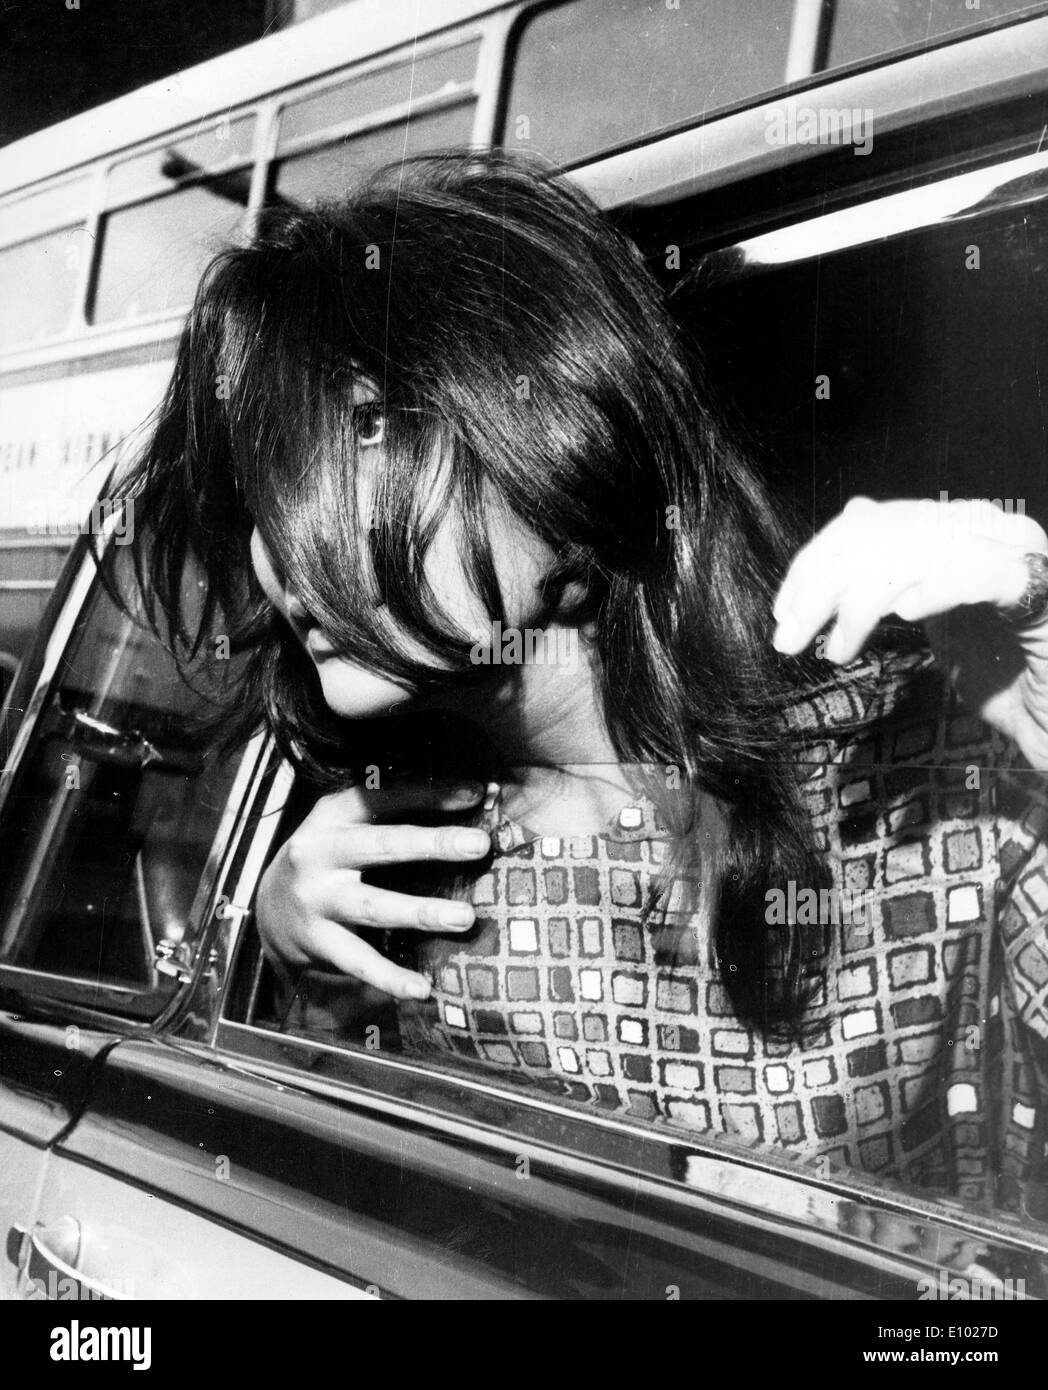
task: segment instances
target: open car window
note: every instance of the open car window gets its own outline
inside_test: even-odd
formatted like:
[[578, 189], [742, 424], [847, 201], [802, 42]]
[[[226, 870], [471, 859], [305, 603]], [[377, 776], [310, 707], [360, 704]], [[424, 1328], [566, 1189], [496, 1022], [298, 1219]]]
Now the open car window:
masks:
[[[231, 662], [215, 659], [218, 646], [206, 647], [197, 668], [181, 674], [168, 652], [143, 622], [119, 612], [97, 576], [40, 704], [27, 741], [7, 779], [0, 823], [3, 869], [0, 879], [0, 970], [7, 982], [134, 1018], [158, 1015], [191, 971], [203, 923], [200, 908], [241, 755], [212, 757], [207, 722]], [[113, 542], [104, 560], [115, 583], [125, 583], [127, 549]], [[85, 582], [94, 562], [85, 558]]]

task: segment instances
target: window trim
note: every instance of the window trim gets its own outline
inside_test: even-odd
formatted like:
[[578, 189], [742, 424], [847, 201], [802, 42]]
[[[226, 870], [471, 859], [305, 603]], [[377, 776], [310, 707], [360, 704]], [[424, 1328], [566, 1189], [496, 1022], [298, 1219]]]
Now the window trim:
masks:
[[1006, 1220], [969, 1210], [958, 1201], [883, 1190], [871, 1176], [841, 1169], [824, 1178], [784, 1154], [733, 1148], [729, 1139], [656, 1126], [626, 1115], [593, 1109], [502, 1084], [494, 1072], [491, 1079], [433, 1067], [418, 1057], [407, 1059], [334, 1046], [221, 1020], [213, 1046], [173, 1039], [176, 1045], [210, 1056], [227, 1069], [264, 1078], [324, 1101], [348, 1105], [364, 1113], [512, 1159], [523, 1154], [542, 1158], [570, 1184], [591, 1173], [632, 1199], [640, 1191], [657, 1193], [672, 1205], [695, 1205], [731, 1212], [739, 1219], [835, 1250], [854, 1250], [858, 1266], [890, 1277], [892, 1269], [913, 1279], [947, 1269], [950, 1274], [970, 1273], [971, 1253], [953, 1267], [949, 1252], [981, 1240], [980, 1262], [1003, 1277], [1021, 1275], [1037, 1289], [1048, 1279], [1048, 1234], [1009, 1228]]
[[[704, 271], [721, 279], [748, 279], [775, 270], [888, 242], [918, 232], [976, 223], [982, 216], [1002, 214], [1048, 200], [1048, 149], [1035, 153], [1000, 158], [995, 162], [938, 177], [899, 191], [878, 192], [824, 212], [811, 212], [765, 231], [704, 250], [701, 236], [688, 247], [701, 258]], [[1037, 177], [1036, 192], [1023, 187], [1022, 183]], [[866, 221], [864, 217], [872, 208], [875, 216]], [[988, 206], [985, 201], [992, 196], [997, 200]], [[968, 199], [956, 205], [957, 196]]]

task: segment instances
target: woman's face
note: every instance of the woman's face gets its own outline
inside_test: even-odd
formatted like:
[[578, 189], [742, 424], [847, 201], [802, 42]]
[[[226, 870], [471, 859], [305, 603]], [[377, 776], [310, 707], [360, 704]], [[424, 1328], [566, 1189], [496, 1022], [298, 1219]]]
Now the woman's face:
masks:
[[[325, 701], [333, 713], [346, 718], [379, 717], [405, 710], [418, 700], [417, 693], [342, 656], [319, 624], [284, 581], [257, 527], [251, 535], [250, 550], [254, 571], [267, 598], [282, 615], [314, 663]], [[514, 519], [494, 514], [488, 524], [495, 566], [507, 613], [508, 625], [522, 629], [535, 626], [540, 619], [540, 585], [553, 554], [536, 536]], [[442, 613], [453, 619], [472, 641], [490, 641], [490, 623], [485, 610], [469, 587], [461, 559], [461, 533], [453, 512], [439, 527], [426, 558], [426, 575]], [[432, 666], [433, 656], [419, 646], [419, 659]], [[361, 515], [368, 515], [366, 498], [362, 498]], [[500, 675], [510, 674], [495, 667]]]

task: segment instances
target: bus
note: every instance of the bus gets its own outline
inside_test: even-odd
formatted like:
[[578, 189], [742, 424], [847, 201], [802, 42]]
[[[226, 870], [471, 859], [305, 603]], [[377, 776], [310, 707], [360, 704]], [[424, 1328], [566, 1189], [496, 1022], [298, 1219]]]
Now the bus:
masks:
[[[0, 677], [12, 671], [38, 623], [74, 536], [99, 522], [97, 492], [105, 475], [140, 441], [168, 379], [177, 338], [201, 271], [220, 247], [249, 238], [264, 205], [337, 194], [370, 167], [414, 153], [461, 145], [531, 150], [584, 178], [607, 207], [639, 198], [657, 177], [643, 150], [654, 133], [690, 132], [676, 154], [663, 140], [653, 161], [677, 158], [670, 181], [715, 187], [719, 170], [786, 164], [806, 153], [797, 140], [774, 143], [761, 123], [761, 102], [843, 72], [963, 37], [973, 27], [1008, 26], [1025, 7], [1014, 0], [871, 6], [864, 0], [572, 0], [555, 3], [479, 0], [348, 0], [339, 7], [140, 89], [0, 149]], [[596, 157], [630, 149], [641, 154], [607, 164], [607, 177], [593, 175]]]

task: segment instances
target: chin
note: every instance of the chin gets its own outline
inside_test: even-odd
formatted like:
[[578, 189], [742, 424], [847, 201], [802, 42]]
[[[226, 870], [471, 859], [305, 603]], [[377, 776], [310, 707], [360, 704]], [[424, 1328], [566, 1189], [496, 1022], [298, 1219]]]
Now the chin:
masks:
[[339, 717], [350, 719], [377, 718], [393, 714], [417, 701], [415, 693], [381, 676], [368, 672], [360, 667], [335, 658], [317, 662], [317, 670], [324, 700], [330, 710]]

